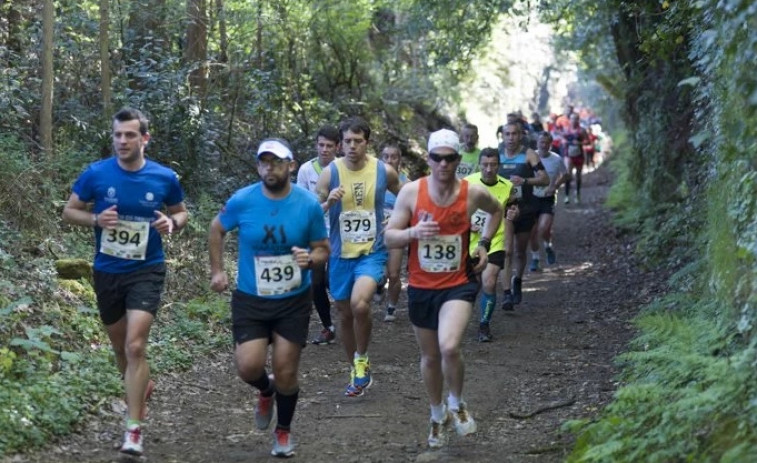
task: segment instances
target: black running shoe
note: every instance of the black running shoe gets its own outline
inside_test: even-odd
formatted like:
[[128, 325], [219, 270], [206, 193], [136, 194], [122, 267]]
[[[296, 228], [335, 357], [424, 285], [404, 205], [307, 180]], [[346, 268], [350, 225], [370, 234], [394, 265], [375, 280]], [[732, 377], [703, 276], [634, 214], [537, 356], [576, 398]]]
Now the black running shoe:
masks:
[[517, 277], [512, 277], [512, 284], [513, 304], [520, 304], [522, 300], [522, 279]]
[[509, 291], [504, 293], [503, 300], [501, 308], [505, 311], [513, 311], [514, 309], [514, 305], [513, 298], [512, 294]]

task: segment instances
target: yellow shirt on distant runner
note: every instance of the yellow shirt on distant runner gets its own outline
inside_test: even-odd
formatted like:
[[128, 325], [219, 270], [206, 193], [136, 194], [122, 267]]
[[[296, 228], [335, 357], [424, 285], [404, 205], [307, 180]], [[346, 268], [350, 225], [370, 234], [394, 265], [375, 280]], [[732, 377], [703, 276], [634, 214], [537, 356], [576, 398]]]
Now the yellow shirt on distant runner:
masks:
[[[497, 182], [493, 185], [488, 185], [482, 182], [480, 173], [474, 173], [465, 178], [470, 184], [478, 184], [484, 186], [497, 200], [503, 208], [510, 196], [511, 190], [513, 186], [512, 182], [500, 176], [497, 176]], [[471, 217], [470, 248], [470, 252], [474, 253], [480, 238], [480, 232], [475, 230], [483, 230], [487, 220], [491, 219], [489, 214], [479, 209]], [[505, 242], [504, 227], [504, 218], [491, 240], [491, 244], [489, 254], [499, 251], [503, 251]]]

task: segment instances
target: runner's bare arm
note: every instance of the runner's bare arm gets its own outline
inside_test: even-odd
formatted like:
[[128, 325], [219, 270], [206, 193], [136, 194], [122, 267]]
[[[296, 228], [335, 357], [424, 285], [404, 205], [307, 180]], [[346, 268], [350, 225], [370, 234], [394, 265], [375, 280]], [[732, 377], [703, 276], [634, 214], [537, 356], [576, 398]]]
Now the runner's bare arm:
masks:
[[[531, 149], [527, 149], [527, 161], [531, 166], [535, 168], [534, 173], [535, 177], [529, 180], [525, 182], [533, 186], [548, 186], [550, 182], [549, 177], [542, 163], [540, 158], [536, 152]], [[539, 169], [535, 167], [540, 166]]]
[[329, 187], [331, 180], [331, 170], [327, 168], [328, 169], [323, 170], [319, 177], [316, 187], [316, 192], [323, 212], [326, 212], [332, 205], [341, 200], [344, 194], [344, 189], [341, 185], [329, 191]]
[[87, 203], [81, 200], [76, 193], [72, 193], [69, 198], [68, 201], [63, 210], [62, 217], [65, 222], [76, 225], [85, 226], [96, 226], [97, 214], [87, 211]]
[[418, 186], [417, 182], [412, 182], [407, 184], [400, 190], [392, 213], [384, 233], [385, 244], [390, 248], [404, 248], [416, 237], [411, 227], [409, 227], [417, 196]]
[[391, 165], [385, 164], [386, 168], [387, 182], [387, 189], [394, 194], [397, 195], [402, 185], [399, 180], [399, 174]]
[[213, 291], [220, 292], [228, 288], [228, 278], [224, 269], [223, 258], [224, 239], [226, 232], [217, 216], [212, 221], [210, 226], [208, 242], [209, 253], [211, 272], [211, 288]]

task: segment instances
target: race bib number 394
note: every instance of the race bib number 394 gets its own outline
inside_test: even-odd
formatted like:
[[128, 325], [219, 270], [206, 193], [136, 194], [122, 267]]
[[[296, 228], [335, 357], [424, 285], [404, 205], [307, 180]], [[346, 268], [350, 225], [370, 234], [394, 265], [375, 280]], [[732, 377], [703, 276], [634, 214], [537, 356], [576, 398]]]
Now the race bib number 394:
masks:
[[135, 260], [145, 260], [148, 241], [150, 222], [142, 222], [119, 220], [117, 226], [112, 229], [106, 229], [102, 231], [101, 240], [100, 252], [107, 255], [124, 259]]
[[295, 260], [293, 255], [281, 255], [277, 256], [255, 256], [255, 271], [257, 291], [259, 296], [268, 296], [284, 294], [292, 291], [300, 287], [302, 279], [301, 275], [301, 271]]
[[419, 240], [418, 247], [418, 257], [421, 269], [430, 273], [451, 272], [459, 270], [461, 266], [462, 244], [462, 237], [454, 235], [440, 235], [430, 239]]

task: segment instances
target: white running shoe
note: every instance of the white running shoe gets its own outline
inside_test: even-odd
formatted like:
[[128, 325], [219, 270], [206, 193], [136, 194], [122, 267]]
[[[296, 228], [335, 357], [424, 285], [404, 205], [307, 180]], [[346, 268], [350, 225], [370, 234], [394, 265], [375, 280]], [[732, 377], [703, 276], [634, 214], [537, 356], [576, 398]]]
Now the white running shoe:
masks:
[[124, 441], [120, 449], [120, 452], [131, 455], [140, 456], [143, 454], [143, 438], [141, 428], [137, 426], [135, 426], [125, 432]]
[[446, 429], [450, 421], [450, 413], [446, 409], [443, 421], [439, 423], [433, 420], [430, 420], [428, 443], [429, 448], [435, 449], [443, 447], [447, 442], [448, 439]]
[[450, 410], [452, 415], [456, 432], [461, 436], [465, 436], [476, 432], [477, 428], [475, 421], [468, 411], [466, 405], [461, 402], [458, 410]]

